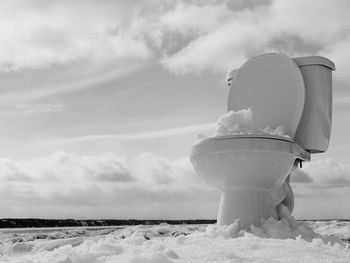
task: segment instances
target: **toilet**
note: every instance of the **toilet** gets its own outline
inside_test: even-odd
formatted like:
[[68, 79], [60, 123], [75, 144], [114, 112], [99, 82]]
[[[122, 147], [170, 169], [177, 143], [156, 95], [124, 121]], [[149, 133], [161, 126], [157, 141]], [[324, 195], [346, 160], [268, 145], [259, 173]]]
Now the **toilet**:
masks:
[[280, 136], [265, 134], [241, 134], [212, 137], [197, 142], [192, 148], [190, 160], [196, 172], [211, 185], [222, 191], [217, 220], [217, 224], [226, 225], [233, 223], [238, 217], [240, 229], [249, 229], [252, 224], [258, 226], [261, 222], [261, 217], [269, 217], [278, 218], [277, 208], [281, 204], [285, 204], [292, 212], [294, 203], [293, 191], [289, 184], [289, 178], [291, 171], [304, 161], [310, 161], [310, 155], [327, 151], [330, 136], [332, 116], [332, 71], [336, 69], [334, 63], [325, 57], [315, 56], [292, 58], [280, 53], [270, 53], [251, 58], [238, 69], [231, 71], [228, 77], [230, 88], [228, 99], [228, 111], [238, 111], [249, 108], [253, 111], [252, 123], [253, 127], [262, 129], [268, 126], [274, 128], [282, 125], [287, 136]]

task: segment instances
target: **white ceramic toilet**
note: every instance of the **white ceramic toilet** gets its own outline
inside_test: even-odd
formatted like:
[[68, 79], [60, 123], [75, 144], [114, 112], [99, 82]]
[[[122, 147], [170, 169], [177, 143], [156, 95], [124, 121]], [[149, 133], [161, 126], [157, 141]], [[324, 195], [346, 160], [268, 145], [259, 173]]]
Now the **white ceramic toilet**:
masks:
[[292, 190], [286, 181], [292, 169], [302, 161], [309, 161], [312, 153], [323, 152], [327, 149], [330, 135], [332, 112], [332, 72], [335, 68], [334, 63], [323, 57], [315, 56], [296, 58], [292, 59], [285, 55], [276, 53], [271, 53], [255, 57], [249, 60], [239, 69], [232, 71], [228, 78], [231, 85], [228, 100], [228, 111], [237, 111], [250, 108], [253, 112], [252, 125], [256, 128], [264, 128], [268, 126], [275, 128], [282, 125], [290, 138], [272, 135], [259, 135], [251, 134], [214, 137], [202, 140], [193, 146], [190, 159], [196, 171], [200, 175], [210, 184], [220, 189], [222, 193], [217, 220], [218, 224], [232, 224], [236, 218], [240, 218], [240, 227], [247, 229], [252, 224], [259, 225], [261, 217], [278, 217], [276, 210], [277, 206], [284, 201], [292, 211], [294, 200]]

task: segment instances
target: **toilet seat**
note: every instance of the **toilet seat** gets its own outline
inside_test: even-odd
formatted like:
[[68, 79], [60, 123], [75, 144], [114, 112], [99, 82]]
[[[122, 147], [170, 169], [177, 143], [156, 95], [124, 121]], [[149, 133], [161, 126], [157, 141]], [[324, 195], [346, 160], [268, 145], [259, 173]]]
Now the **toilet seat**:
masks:
[[234, 151], [261, 152], [278, 152], [291, 154], [295, 155], [295, 158], [305, 161], [310, 161], [310, 153], [294, 142], [290, 138], [273, 135], [245, 135], [231, 135], [215, 137], [211, 137], [203, 140], [193, 146], [191, 155], [201, 154], [216, 154], [220, 152]]
[[253, 112], [252, 119], [252, 127], [259, 129], [263, 129], [268, 126], [274, 129], [282, 125], [286, 134], [294, 138], [297, 129], [303, 113], [305, 100], [305, 90], [304, 81], [301, 72], [295, 62], [284, 54], [272, 53], [255, 57], [247, 61], [239, 70], [232, 82], [228, 99], [228, 111], [237, 111], [250, 108]]

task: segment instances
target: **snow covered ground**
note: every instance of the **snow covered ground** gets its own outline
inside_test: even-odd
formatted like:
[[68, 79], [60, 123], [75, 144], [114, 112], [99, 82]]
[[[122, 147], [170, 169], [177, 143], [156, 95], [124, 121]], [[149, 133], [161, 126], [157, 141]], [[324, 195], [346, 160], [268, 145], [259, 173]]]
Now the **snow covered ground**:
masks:
[[76, 228], [56, 230], [44, 229], [46, 230], [35, 229], [24, 231], [5, 230], [0, 233], [0, 262], [19, 262], [82, 263], [128, 262], [132, 263], [207, 262], [345, 262], [350, 262], [350, 250], [347, 245], [350, 238], [350, 221], [313, 221], [296, 222], [291, 216], [278, 221], [273, 219], [263, 220], [260, 228], [254, 227], [249, 231], [239, 231], [237, 222], [229, 226], [219, 227], [215, 225], [173, 225], [163, 224], [152, 226], [145, 225], [102, 229]]

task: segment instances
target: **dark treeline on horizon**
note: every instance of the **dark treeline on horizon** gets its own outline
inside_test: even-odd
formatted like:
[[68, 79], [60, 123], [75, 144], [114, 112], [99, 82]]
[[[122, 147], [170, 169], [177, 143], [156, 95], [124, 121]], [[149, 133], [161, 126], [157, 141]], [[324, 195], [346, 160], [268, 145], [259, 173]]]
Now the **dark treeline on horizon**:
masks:
[[0, 220], [0, 228], [23, 228], [46, 227], [92, 227], [115, 226], [145, 225], [157, 225], [163, 223], [174, 224], [212, 224], [217, 222], [213, 219], [177, 220], [148, 220], [126, 219], [106, 219], [96, 220], [90, 219], [86, 220], [66, 219], [48, 219], [26, 218], [5, 218]]
[[[29, 228], [52, 227], [97, 227], [120, 226], [147, 225], [158, 225], [162, 223], [165, 223], [173, 225], [186, 224], [212, 224], [216, 223], [216, 219], [198, 219], [176, 220], [152, 220], [144, 219], [146, 220], [132, 219], [88, 219], [84, 220], [74, 219], [50, 219], [28, 218], [4, 218], [0, 220], [0, 228]], [[313, 219], [311, 220], [301, 219], [297, 221], [350, 221], [350, 219]]]

